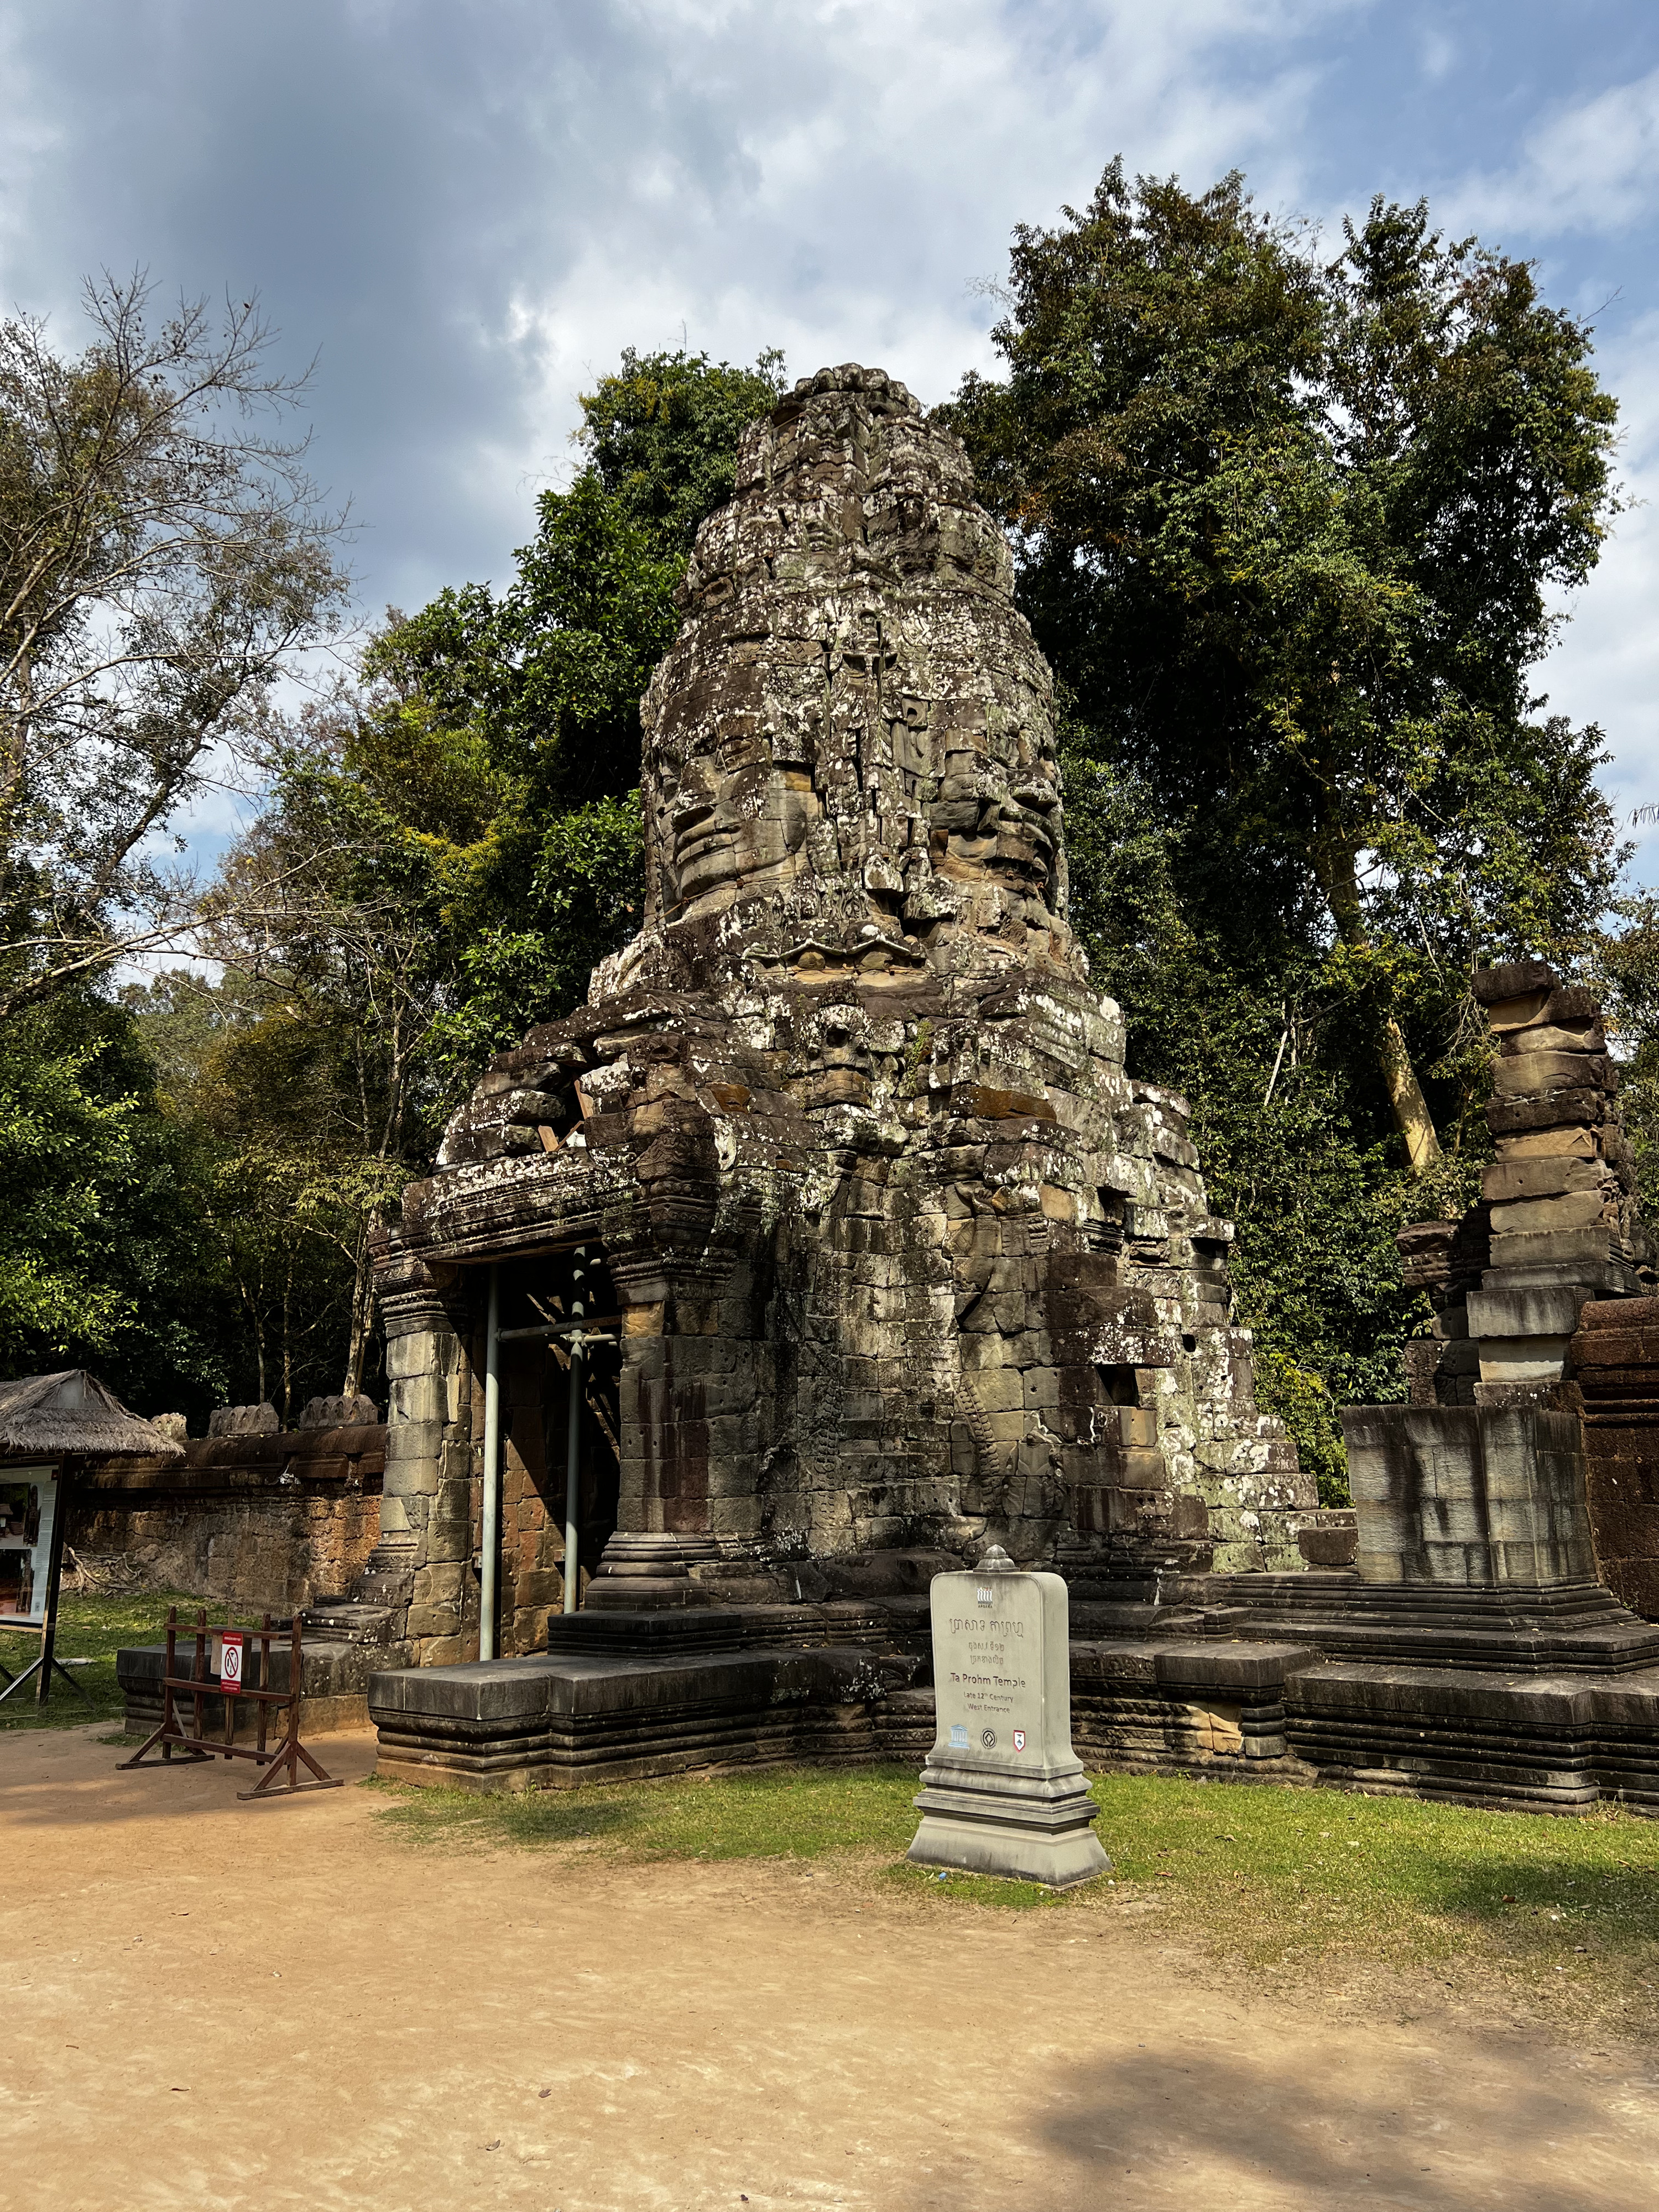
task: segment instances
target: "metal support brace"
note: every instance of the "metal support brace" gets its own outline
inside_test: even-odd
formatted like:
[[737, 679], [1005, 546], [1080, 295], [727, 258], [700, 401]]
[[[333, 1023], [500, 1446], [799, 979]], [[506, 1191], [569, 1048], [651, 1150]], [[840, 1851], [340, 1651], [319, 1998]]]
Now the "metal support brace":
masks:
[[500, 1394], [499, 1265], [492, 1262], [489, 1268], [485, 1357], [485, 1391], [482, 1514], [481, 1594], [479, 1655], [482, 1661], [497, 1657], [501, 1495]]
[[[580, 1325], [568, 1336], [569, 1356], [563, 1590], [562, 1612], [572, 1615], [578, 1608], [580, 1592], [579, 1537], [580, 1411], [582, 1397], [585, 1339]], [[584, 1248], [575, 1252], [571, 1310], [573, 1320], [579, 1324], [585, 1312], [583, 1282], [586, 1254]]]

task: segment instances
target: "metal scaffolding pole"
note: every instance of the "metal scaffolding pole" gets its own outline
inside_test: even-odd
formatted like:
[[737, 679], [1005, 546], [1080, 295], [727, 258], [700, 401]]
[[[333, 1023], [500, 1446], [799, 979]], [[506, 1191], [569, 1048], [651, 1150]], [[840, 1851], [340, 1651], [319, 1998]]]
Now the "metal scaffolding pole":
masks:
[[485, 1357], [484, 1425], [482, 1498], [481, 1600], [479, 1656], [483, 1661], [497, 1657], [501, 1511], [499, 1266], [492, 1262], [489, 1268]]
[[[580, 1414], [583, 1388], [584, 1336], [579, 1327], [569, 1336], [568, 1396], [562, 1610], [568, 1615], [578, 1610], [580, 1594], [579, 1539]], [[585, 1316], [584, 1280], [586, 1252], [580, 1249], [574, 1255], [574, 1283], [570, 1312], [574, 1322]]]

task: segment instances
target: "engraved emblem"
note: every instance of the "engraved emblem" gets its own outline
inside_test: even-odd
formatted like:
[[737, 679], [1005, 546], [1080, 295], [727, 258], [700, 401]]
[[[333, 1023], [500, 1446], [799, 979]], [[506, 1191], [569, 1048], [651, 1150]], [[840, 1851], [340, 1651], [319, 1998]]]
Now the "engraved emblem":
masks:
[[988, 1750], [994, 1748], [997, 1741], [996, 1733], [994, 1729], [988, 1727], [982, 1729], [981, 1738], [981, 1746]]

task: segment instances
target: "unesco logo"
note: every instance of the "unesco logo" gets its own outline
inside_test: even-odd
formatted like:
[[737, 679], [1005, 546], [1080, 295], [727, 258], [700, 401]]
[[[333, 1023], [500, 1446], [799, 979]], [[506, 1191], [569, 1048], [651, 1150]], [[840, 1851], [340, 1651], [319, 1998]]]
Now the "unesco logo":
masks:
[[982, 1747], [988, 1750], [994, 1748], [997, 1741], [996, 1733], [994, 1729], [988, 1727], [981, 1730], [981, 1741]]

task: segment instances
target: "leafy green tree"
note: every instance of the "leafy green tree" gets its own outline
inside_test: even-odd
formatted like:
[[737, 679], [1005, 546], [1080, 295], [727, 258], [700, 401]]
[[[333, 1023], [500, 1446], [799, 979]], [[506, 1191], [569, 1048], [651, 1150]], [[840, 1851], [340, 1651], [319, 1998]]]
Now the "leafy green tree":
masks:
[[1467, 1083], [1432, 1109], [1419, 1068], [1455, 1045], [1473, 959], [1583, 945], [1617, 870], [1613, 822], [1594, 782], [1601, 738], [1536, 714], [1530, 675], [1554, 632], [1549, 594], [1585, 580], [1617, 500], [1609, 473], [1615, 404], [1594, 378], [1588, 327], [1541, 301], [1528, 266], [1431, 230], [1426, 210], [1376, 203], [1328, 263], [1307, 233], [1257, 213], [1237, 173], [1196, 197], [1170, 180], [1128, 180], [1115, 161], [1088, 207], [1054, 230], [1017, 231], [1006, 315], [994, 332], [1007, 379], [967, 378], [950, 413], [1017, 543], [1021, 600], [1072, 698], [1075, 752], [1144, 788], [1176, 841], [1170, 860], [1185, 907], [1206, 914], [1224, 945], [1273, 908], [1275, 927], [1322, 955], [1322, 994], [1367, 1030], [1392, 1117], [1414, 1167], [1440, 1157], [1439, 1117], [1465, 1111]]
[[206, 939], [236, 988], [240, 1016], [204, 1055], [197, 1074], [194, 1112], [216, 1132], [230, 1186], [221, 1218], [247, 1231], [225, 1236], [258, 1345], [278, 1344], [286, 1392], [297, 1340], [318, 1334], [330, 1276], [339, 1278], [346, 1311], [344, 1375], [330, 1384], [352, 1394], [362, 1387], [372, 1320], [368, 1236], [374, 1218], [430, 1154], [445, 1104], [434, 1058], [434, 1037], [453, 1000], [454, 892], [466, 890], [467, 835], [487, 836], [494, 783], [466, 749], [445, 745], [393, 712], [364, 714], [339, 707], [309, 715], [278, 752], [272, 805], [230, 857]]
[[1639, 1193], [1650, 1219], [1659, 1213], [1659, 892], [1642, 888], [1614, 902], [1595, 949], [1593, 971], [1601, 995], [1610, 1040], [1621, 1061], [1620, 1112], [1636, 1157]]
[[446, 591], [414, 617], [392, 616], [363, 655], [362, 683], [289, 726], [273, 749], [270, 802], [228, 862], [209, 915], [210, 950], [226, 964], [218, 1028], [191, 1063], [191, 1116], [212, 1135], [216, 1232], [262, 1378], [287, 1403], [331, 1342], [345, 1341], [344, 1388], [356, 1389], [370, 1359], [369, 1226], [430, 1160], [445, 1119], [492, 1053], [581, 1001], [592, 965], [633, 933], [641, 899], [639, 702], [678, 621], [673, 600], [697, 521], [730, 492], [737, 437], [778, 395], [775, 356], [751, 373], [692, 355], [629, 355], [584, 403], [586, 465], [568, 489], [541, 495], [535, 532], [502, 591], [474, 583]]
[[578, 439], [605, 493], [665, 552], [688, 556], [701, 521], [732, 495], [736, 448], [744, 428], [775, 404], [786, 391], [781, 351], [766, 349], [752, 370], [711, 362], [706, 353], [661, 352], [641, 356], [626, 348], [618, 371], [601, 378], [594, 392], [580, 398], [585, 423]]
[[1593, 377], [1587, 329], [1544, 304], [1525, 265], [1434, 234], [1425, 209], [1374, 204], [1332, 258], [1304, 228], [1258, 213], [1235, 175], [1200, 195], [1110, 167], [1087, 209], [1015, 235], [999, 380], [969, 376], [949, 410], [1015, 544], [1020, 599], [1060, 679], [1074, 926], [1127, 1015], [1134, 1069], [1188, 1092], [1213, 1200], [1240, 1223], [1234, 1273], [1243, 1316], [1257, 1331], [1259, 1388], [1333, 1502], [1345, 1494], [1340, 1404], [1399, 1395], [1398, 1349], [1422, 1317], [1401, 1285], [1392, 1237], [1403, 1220], [1460, 1208], [1479, 1183], [1490, 1051], [1467, 984], [1475, 960], [1536, 951], [1573, 964], [1587, 954], [1620, 855], [1596, 781], [1601, 738], [1543, 713], [1531, 675], [1551, 636], [1550, 595], [1587, 574], [1617, 499], [1608, 474], [1614, 405]]
[[68, 988], [0, 1028], [0, 1361], [13, 1373], [89, 1365], [141, 1412], [182, 1410], [199, 1419], [238, 1377], [236, 1331], [226, 1320], [208, 1176], [200, 1141], [168, 1111], [130, 1009]]
[[752, 371], [682, 351], [641, 356], [630, 350], [582, 403], [585, 467], [568, 489], [540, 495], [536, 538], [517, 553], [514, 579], [498, 596], [480, 584], [446, 591], [414, 617], [394, 617], [365, 658], [365, 674], [380, 695], [365, 706], [356, 759], [395, 744], [393, 726], [477, 764], [492, 781], [490, 821], [444, 869], [456, 969], [453, 1007], [439, 1033], [452, 1089], [463, 1085], [489, 1054], [580, 1001], [592, 966], [634, 933], [642, 897], [639, 702], [678, 622], [674, 599], [697, 525], [731, 494], [736, 446], [744, 427], [775, 405], [782, 390], [781, 356], [766, 352]]
[[315, 1020], [314, 977], [295, 978], [271, 961], [263, 975], [228, 973], [218, 981], [177, 970], [126, 994], [156, 1070], [163, 1104], [191, 1139], [204, 1220], [238, 1345], [240, 1386], [291, 1420], [309, 1395], [366, 1389], [371, 1382], [372, 1318], [363, 1249], [369, 1221], [406, 1179], [404, 1163], [375, 1149], [384, 1121], [374, 1118], [365, 1143], [362, 1115], [383, 1116], [378, 1065], [331, 1006], [325, 1021]]

